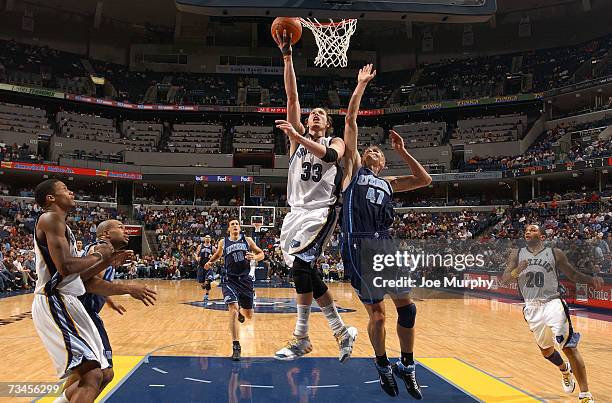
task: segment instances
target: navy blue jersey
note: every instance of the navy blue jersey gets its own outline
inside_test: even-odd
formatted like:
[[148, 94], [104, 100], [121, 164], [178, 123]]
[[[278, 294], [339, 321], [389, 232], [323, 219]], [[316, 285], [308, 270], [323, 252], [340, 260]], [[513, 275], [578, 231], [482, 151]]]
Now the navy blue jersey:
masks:
[[[85, 294], [79, 297], [79, 298], [86, 309], [93, 312], [98, 313], [101, 311], [104, 306], [106, 301], [106, 297], [86, 292]], [[105, 270], [102, 278], [106, 281], [112, 282], [114, 278], [115, 270], [113, 266], [108, 266]], [[98, 241], [88, 245], [84, 249], [86, 253], [82, 256], [87, 256], [89, 252], [90, 248], [103, 242]]]
[[202, 244], [200, 248], [199, 256], [200, 258], [200, 262], [201, 264], [205, 264], [213, 254], [213, 245], [208, 245]]
[[228, 237], [224, 237], [224, 274], [231, 276], [241, 276], [248, 275], [250, 271], [250, 264], [245, 255], [251, 250], [243, 234], [240, 234], [238, 240], [233, 241]]
[[392, 201], [393, 192], [390, 183], [386, 180], [376, 175], [367, 168], [361, 167], [353, 178], [344, 193], [343, 198], [342, 225], [341, 223], [342, 232], [346, 234], [371, 233], [386, 231], [391, 227], [394, 215]]

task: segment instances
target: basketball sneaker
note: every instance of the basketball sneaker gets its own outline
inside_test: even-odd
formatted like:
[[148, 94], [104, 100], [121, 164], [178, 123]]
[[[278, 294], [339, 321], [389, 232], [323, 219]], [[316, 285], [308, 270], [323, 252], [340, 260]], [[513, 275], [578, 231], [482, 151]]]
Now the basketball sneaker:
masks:
[[420, 387], [417, 381], [415, 371], [415, 365], [411, 365], [405, 366], [399, 360], [393, 367], [394, 374], [401, 379], [402, 379], [406, 387], [408, 393], [415, 399], [420, 400], [423, 398]]
[[581, 392], [578, 397], [578, 399], [579, 403], [595, 403], [595, 401], [590, 392]]
[[206, 302], [210, 301], [209, 300], [209, 298], [208, 294], [205, 294], [203, 301]]
[[288, 341], [285, 347], [275, 353], [275, 359], [283, 361], [291, 361], [311, 352], [313, 348], [311, 343], [308, 337], [298, 338], [294, 336], [293, 338]]
[[570, 364], [569, 362], [565, 362], [566, 366], [567, 369], [565, 371], [561, 371], [562, 375], [562, 386], [566, 394], [567, 393], [571, 393], [574, 391], [575, 387], [575, 381]]
[[231, 357], [233, 361], [240, 361], [241, 353], [241, 346], [238, 344], [234, 344], [233, 347], [232, 357]]
[[375, 366], [378, 372], [380, 384], [381, 388], [390, 396], [395, 397], [399, 395], [398, 385], [393, 374], [393, 370], [390, 364], [385, 366], [379, 366], [375, 361]]
[[348, 327], [345, 332], [335, 337], [337, 341], [339, 348], [339, 361], [342, 363], [346, 361], [352, 355], [353, 348], [358, 332], [355, 327]]

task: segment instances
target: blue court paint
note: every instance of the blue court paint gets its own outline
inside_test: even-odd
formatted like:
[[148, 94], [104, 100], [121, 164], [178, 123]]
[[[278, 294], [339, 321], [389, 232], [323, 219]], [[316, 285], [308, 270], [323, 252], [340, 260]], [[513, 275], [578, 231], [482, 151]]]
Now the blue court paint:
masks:
[[[254, 302], [254, 307], [255, 313], [281, 313], [297, 313], [296, 300], [292, 298], [257, 298]], [[185, 303], [190, 305], [206, 309], [227, 311], [227, 307], [225, 303], [222, 299], [213, 299], [206, 302], [202, 301], [196, 301]], [[353, 312], [356, 310], [341, 307], [337, 307], [339, 313]], [[311, 307], [311, 312], [321, 312], [320, 308], [313, 300], [313, 304]]]
[[[282, 362], [269, 358], [244, 358], [238, 363], [222, 357], [183, 357], [151, 356], [148, 363], [144, 363], [116, 390], [108, 396], [106, 402], [131, 402], [144, 401], [167, 402], [292, 402], [327, 403], [337, 401], [357, 403], [366, 402], [370, 403], [398, 401], [384, 394], [377, 381], [373, 383], [378, 377], [371, 358], [354, 358], [341, 365], [336, 358], [304, 358], [291, 362]], [[477, 401], [424, 367], [418, 366], [417, 371], [419, 382], [423, 385], [424, 401], [464, 403]], [[412, 401], [400, 380], [400, 399]], [[153, 368], [161, 369], [167, 373], [163, 374]]]

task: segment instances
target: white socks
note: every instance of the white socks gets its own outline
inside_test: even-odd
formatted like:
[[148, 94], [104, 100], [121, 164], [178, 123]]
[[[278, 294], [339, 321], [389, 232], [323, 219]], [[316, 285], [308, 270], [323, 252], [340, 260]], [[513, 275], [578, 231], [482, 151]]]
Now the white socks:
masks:
[[297, 312], [298, 316], [295, 327], [294, 335], [299, 338], [303, 338], [308, 336], [308, 330], [310, 309], [310, 305], [301, 305], [297, 304]]
[[64, 390], [61, 395], [54, 400], [53, 403], [69, 403], [69, 400], [67, 399], [65, 390]]
[[321, 309], [327, 320], [331, 329], [333, 330], [334, 336], [338, 336], [342, 334], [346, 331], [346, 327], [336, 308], [335, 303], [332, 302], [329, 306], [321, 307]]

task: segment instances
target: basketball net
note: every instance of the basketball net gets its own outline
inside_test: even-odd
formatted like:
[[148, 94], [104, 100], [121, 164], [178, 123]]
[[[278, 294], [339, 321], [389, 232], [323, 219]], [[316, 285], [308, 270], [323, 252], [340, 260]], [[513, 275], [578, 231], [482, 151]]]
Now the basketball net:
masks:
[[261, 227], [262, 229], [263, 224], [257, 223], [252, 224], [254, 225], [254, 232], [256, 233], [260, 233], [261, 231]]
[[316, 66], [321, 67], [346, 67], [348, 63], [347, 53], [350, 43], [351, 36], [355, 33], [357, 20], [355, 19], [349, 19], [337, 21], [329, 20], [329, 22], [320, 22], [315, 18], [308, 18], [306, 19], [300, 18], [302, 25], [310, 29], [314, 35], [318, 49], [318, 54], [314, 61]]

